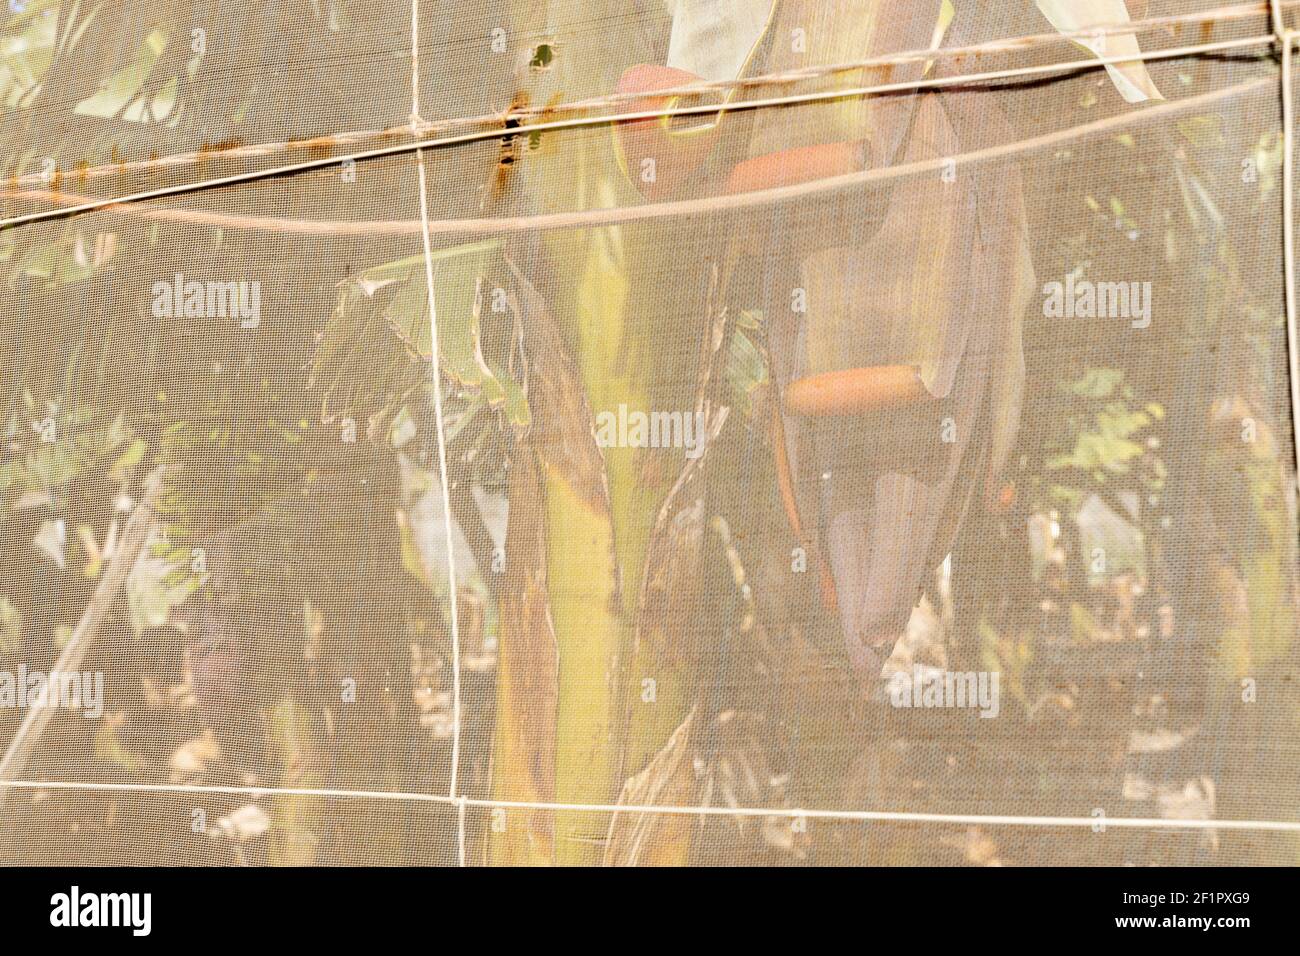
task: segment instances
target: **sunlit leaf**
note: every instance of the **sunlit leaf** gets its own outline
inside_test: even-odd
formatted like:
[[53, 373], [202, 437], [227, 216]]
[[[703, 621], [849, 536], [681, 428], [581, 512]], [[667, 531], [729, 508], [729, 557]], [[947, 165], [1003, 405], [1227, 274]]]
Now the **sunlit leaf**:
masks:
[[[1064, 33], [1087, 30], [1096, 27], [1108, 27], [1131, 22], [1125, 0], [1036, 0], [1036, 5], [1056, 29]], [[1117, 89], [1126, 101], [1131, 103], [1163, 99], [1140, 59], [1109, 64], [1105, 67]], [[1141, 53], [1137, 38], [1131, 34], [1098, 34], [1094, 36], [1071, 38], [1102, 60]]]

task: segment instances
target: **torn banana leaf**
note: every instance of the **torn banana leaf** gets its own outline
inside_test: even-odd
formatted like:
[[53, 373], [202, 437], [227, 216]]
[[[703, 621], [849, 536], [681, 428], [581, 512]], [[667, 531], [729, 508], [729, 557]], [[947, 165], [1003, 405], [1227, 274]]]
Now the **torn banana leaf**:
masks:
[[[426, 369], [432, 355], [425, 257], [422, 253], [372, 267], [342, 285], [337, 306], [314, 356], [312, 386], [322, 389], [322, 416], [327, 422], [346, 416], [384, 417], [395, 412], [407, 396], [426, 380]], [[495, 290], [491, 277], [501, 269], [500, 242], [491, 240], [442, 249], [431, 254], [441, 369], [461, 392], [481, 395], [491, 406], [504, 410], [512, 424], [525, 427], [530, 419], [526, 399], [520, 386], [505, 371], [484, 357], [482, 346], [482, 309]]]
[[[692, 730], [696, 714], [693, 709], [673, 733], [663, 748], [643, 770], [625, 782], [617, 802], [620, 807], [688, 806], [694, 804], [695, 778], [690, 757], [692, 752]], [[610, 822], [603, 860], [604, 866], [639, 866], [674, 861], [659, 859], [661, 847], [679, 844], [692, 825], [692, 818], [683, 815], [627, 810], [615, 811]]]

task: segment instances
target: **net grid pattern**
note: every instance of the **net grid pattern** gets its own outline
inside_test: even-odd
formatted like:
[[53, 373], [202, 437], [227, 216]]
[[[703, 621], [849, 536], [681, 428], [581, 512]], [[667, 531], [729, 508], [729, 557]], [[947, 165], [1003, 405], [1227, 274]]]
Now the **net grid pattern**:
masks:
[[[72, 205], [0, 219], [0, 230], [97, 210], [118, 215], [154, 215], [163, 220], [203, 223], [210, 214], [185, 209], [153, 210], [144, 202], [403, 154], [414, 154], [420, 209], [419, 221], [337, 223], [230, 216], [232, 226], [293, 233], [295, 222], [306, 231], [375, 233], [387, 225], [393, 234], [420, 233], [430, 322], [431, 365], [450, 610], [453, 726], [450, 786], [447, 793], [270, 786], [234, 787], [7, 779], [0, 770], [0, 792], [17, 789], [229, 794], [255, 797], [280, 793], [314, 797], [424, 802], [455, 807], [458, 815], [457, 849], [460, 866], [466, 864], [466, 812], [467, 808], [806, 819], [999, 826], [1219, 830], [1300, 833], [1300, 822], [1283, 820], [1189, 819], [1138, 817], [1086, 817], [869, 811], [849, 809], [528, 801], [473, 797], [459, 791], [457, 777], [461, 739], [461, 661], [453, 525], [439, 356], [433, 236], [476, 235], [597, 226], [776, 202], [873, 181], [908, 178], [940, 170], [946, 163], [970, 164], [1145, 123], [1271, 85], [1261, 79], [1024, 140], [940, 159], [901, 164], [788, 187], [756, 190], [735, 196], [660, 202], [644, 206], [506, 218], [444, 220], [431, 217], [424, 152], [452, 146], [501, 141], [503, 116], [490, 114], [431, 122], [421, 116], [419, 44], [420, 0], [411, 0], [411, 92], [410, 141], [81, 202]], [[907, 51], [894, 55], [724, 82], [701, 82], [670, 89], [668, 93], [686, 95], [835, 76], [855, 70], [982, 51], [1013, 51], [1037, 44], [1188, 23], [1220, 22], [1267, 11], [1274, 30], [1265, 34], [1113, 56], [1076, 59], [994, 71], [773, 96], [727, 104], [727, 113], [1101, 69], [1109, 65], [1183, 58], [1274, 45], [1279, 49], [1283, 129], [1283, 267], [1293, 429], [1299, 419], [1294, 273], [1292, 53], [1296, 31], [1285, 25], [1283, 8], [1300, 5], [1289, 0], [1271, 0], [1213, 10], [963, 47]], [[535, 122], [524, 108], [510, 135], [607, 126], [616, 122], [722, 115], [717, 103], [696, 106], [669, 105]], [[639, 94], [613, 94], [548, 108], [549, 115], [639, 102]], [[67, 201], [78, 197], [11, 190], [44, 182], [31, 175], [9, 179], [6, 196]], [[284, 151], [286, 142], [226, 148], [229, 157], [263, 157]], [[386, 136], [389, 131], [336, 134], [321, 138], [334, 146], [350, 146]], [[198, 154], [175, 154], [139, 166], [188, 165]]]

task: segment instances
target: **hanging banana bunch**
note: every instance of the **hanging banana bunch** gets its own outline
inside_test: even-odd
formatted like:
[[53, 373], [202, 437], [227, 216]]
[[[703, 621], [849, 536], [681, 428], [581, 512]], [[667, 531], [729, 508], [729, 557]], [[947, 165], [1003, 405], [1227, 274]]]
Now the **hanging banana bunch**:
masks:
[[[758, 298], [766, 318], [772, 375], [781, 395], [770, 426], [781, 496], [790, 526], [818, 569], [825, 608], [839, 619], [849, 661], [865, 682], [879, 676], [884, 658], [904, 629], [927, 576], [945, 559], [974, 496], [995, 478], [1015, 440], [1024, 378], [1020, 322], [1034, 287], [1019, 169], [1011, 165], [965, 167], [951, 158], [1015, 138], [997, 108], [976, 90], [844, 98], [797, 107], [724, 112], [735, 93], [720, 94], [717, 119], [683, 128], [667, 118], [623, 124], [623, 147], [633, 163], [653, 160], [656, 178], [641, 191], [654, 200], [708, 191], [751, 192], [896, 165], [939, 161], [939, 171], [880, 187], [846, 189], [797, 209], [765, 206], [736, 219], [728, 260], [731, 299]], [[653, 91], [686, 85], [694, 78], [721, 81], [939, 48], [956, 17], [979, 14], [945, 0], [836, 4], [775, 0], [676, 1], [667, 65], [634, 67], [624, 74], [620, 90], [645, 93], [642, 109], [669, 102]], [[1127, 22], [1123, 0], [1071, 3], [1039, 0], [1038, 7], [1063, 32]], [[945, 74], [951, 67], [938, 56], [861, 71], [872, 82], [897, 84]], [[1106, 66], [1117, 88], [1129, 103], [1160, 96], [1140, 61]], [[1098, 34], [1075, 42], [1101, 58], [1139, 51], [1135, 37]], [[834, 88], [845, 81], [833, 73], [800, 86], [800, 91]]]

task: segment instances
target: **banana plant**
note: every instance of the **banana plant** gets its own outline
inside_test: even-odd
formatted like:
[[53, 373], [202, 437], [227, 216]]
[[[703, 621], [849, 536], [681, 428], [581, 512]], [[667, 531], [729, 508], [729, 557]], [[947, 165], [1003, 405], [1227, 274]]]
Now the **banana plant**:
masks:
[[[950, 186], [903, 185], [886, 202], [883, 227], [871, 242], [816, 247], [798, 263], [797, 289], [820, 310], [802, 329], [765, 302], [774, 378], [784, 395], [771, 435], [791, 523], [820, 557], [828, 604], [839, 611], [853, 661], [867, 674], [869, 652], [904, 625], [924, 570], [943, 557], [974, 491], [1009, 452], [1023, 380], [1018, 324], [1032, 287], [1018, 178], [972, 171]], [[642, 584], [663, 566], [656, 515], [675, 506], [669, 493], [682, 468], [658, 475], [635, 449], [609, 447], [590, 457], [604, 491], [575, 500], [573, 479], [548, 466], [544, 464], [520, 488], [541, 484], [547, 521], [521, 541], [537, 594], [547, 595], [556, 662], [553, 798], [564, 803], [605, 803], [615, 787], [657, 766], [679, 767], [664, 748], [681, 748], [692, 692], [675, 636], [645, 615]], [[814, 108], [816, 133], [800, 142], [783, 115], [768, 112], [742, 121], [725, 112], [735, 90], [711, 95], [720, 112], [679, 121], [668, 117], [615, 124], [613, 134], [542, 135], [529, 141], [521, 168], [531, 211], [585, 210], [802, 182], [874, 165], [947, 156], [1001, 135], [960, 96], [838, 101]], [[727, 302], [741, 305], [738, 262], [783, 242], [761, 216], [717, 224], [734, 232], [714, 289], [704, 271], [669, 256], [675, 225], [620, 225], [548, 232], [528, 260], [549, 262], [547, 304], [574, 359], [588, 413], [693, 406], [689, 390], [665, 388], [686, 367], [705, 375], [698, 348]], [[886, 3], [843, 13], [765, 0], [672, 4], [666, 64], [648, 60], [634, 42], [615, 49], [569, 25], [616, 12], [559, 2], [519, 4], [515, 30], [549, 55], [520, 55], [522, 102], [565, 102], [614, 91], [640, 95], [630, 109], [652, 109], [675, 102], [657, 90], [888, 53], [939, 44], [956, 11], [940, 0], [902, 17]], [[839, 444], [900, 410], [935, 432], [932, 460], [903, 467], [884, 461], [867, 477], [852, 475]], [[592, 861], [602, 829], [594, 815], [559, 814], [551, 836], [557, 862]], [[1122, 22], [1112, 3], [1074, 5], [1068, 12], [1044, 0], [1043, 11], [1063, 30]], [[667, 827], [653, 840], [638, 840], [640, 862], [683, 860], [688, 842]], [[1137, 62], [1110, 68], [1127, 99], [1158, 95]], [[883, 519], [884, 500], [910, 495], [925, 499], [912, 521]], [[520, 608], [522, 659], [540, 648], [535, 608]], [[917, 208], [933, 223], [937, 254], [915, 229]], [[1123, 54], [1136, 44], [1088, 45], [1099, 56]], [[518, 688], [503, 680], [499, 708], [509, 713]], [[818, 489], [814, 477], [830, 467], [839, 487]], [[870, 309], [885, 302], [883, 326], [871, 326]], [[798, 33], [805, 38], [797, 59], [784, 45]], [[935, 66], [918, 62], [900, 72], [919, 77]], [[884, 275], [866, 271], [879, 260], [898, 263]], [[1003, 303], [997, 316], [980, 316], [981, 303]], [[517, 775], [507, 775], [499, 795], [508, 800]], [[586, 549], [580, 563], [556, 543]], [[972, 258], [986, 281], [967, 282]], [[959, 440], [944, 448], [949, 416]]]
[[[615, 226], [544, 235], [540, 248], [552, 265], [546, 309], [554, 316], [556, 345], [572, 354], [572, 364], [540, 377], [551, 378], [570, 367], [582, 402], [576, 407], [547, 403], [556, 419], [530, 443], [540, 477], [545, 522], [545, 579], [557, 654], [553, 798], [561, 803], [608, 804], [615, 793], [620, 775], [630, 649], [638, 583], [652, 521], [662, 498], [664, 481], [647, 481], [639, 449], [594, 446], [594, 416], [602, 412], [651, 411], [664, 344], [674, 341], [654, 298], [649, 275], [653, 260], [646, 231]], [[567, 37], [544, 67], [521, 66], [521, 84], [531, 102], [578, 99], [609, 92], [639, 51], [632, 47], [614, 48], [595, 34], [565, 30], [568, 24], [616, 16], [619, 3], [581, 4], [517, 4], [516, 35], [537, 37], [540, 45], [557, 36]], [[639, 198], [620, 168], [607, 129], [574, 137], [543, 137], [531, 143], [523, 165], [528, 201], [538, 211], [619, 207]], [[604, 814], [557, 813], [554, 822], [554, 861], [560, 864], [597, 862], [608, 821]], [[667, 711], [673, 690], [664, 678], [658, 696]], [[518, 499], [511, 501], [512, 517], [537, 503]]]

